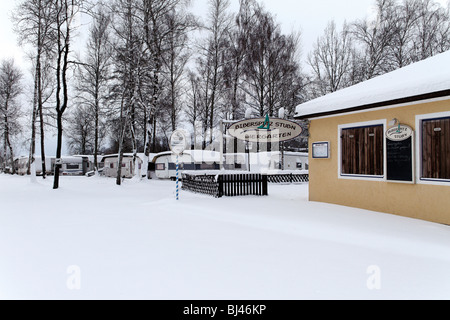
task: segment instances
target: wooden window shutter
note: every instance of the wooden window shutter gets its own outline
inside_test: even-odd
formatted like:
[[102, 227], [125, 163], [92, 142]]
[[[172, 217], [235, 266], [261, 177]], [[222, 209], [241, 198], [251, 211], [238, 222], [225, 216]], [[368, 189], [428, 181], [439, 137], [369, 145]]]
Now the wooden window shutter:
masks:
[[450, 118], [441, 118], [422, 121], [422, 178], [439, 179], [450, 179]]
[[341, 147], [342, 161], [341, 166], [342, 174], [369, 175], [383, 175], [383, 146], [383, 126], [381, 125], [373, 126], [343, 129], [341, 130]]

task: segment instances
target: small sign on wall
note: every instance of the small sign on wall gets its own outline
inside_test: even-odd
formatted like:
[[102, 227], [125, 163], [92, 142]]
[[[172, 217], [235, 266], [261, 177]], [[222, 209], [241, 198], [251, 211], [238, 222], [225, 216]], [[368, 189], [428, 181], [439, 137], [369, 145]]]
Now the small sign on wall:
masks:
[[316, 143], [312, 143], [312, 158], [315, 159], [329, 159], [330, 157], [330, 143], [328, 142], [314, 142]]

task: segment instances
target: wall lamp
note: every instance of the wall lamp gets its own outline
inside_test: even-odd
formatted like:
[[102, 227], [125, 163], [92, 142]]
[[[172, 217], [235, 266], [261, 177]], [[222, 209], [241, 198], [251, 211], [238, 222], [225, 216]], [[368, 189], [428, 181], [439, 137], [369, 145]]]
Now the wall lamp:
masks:
[[397, 124], [398, 124], [397, 133], [400, 133], [400, 123], [398, 119], [396, 118], [394, 118], [390, 121], [389, 121], [388, 125], [392, 127]]

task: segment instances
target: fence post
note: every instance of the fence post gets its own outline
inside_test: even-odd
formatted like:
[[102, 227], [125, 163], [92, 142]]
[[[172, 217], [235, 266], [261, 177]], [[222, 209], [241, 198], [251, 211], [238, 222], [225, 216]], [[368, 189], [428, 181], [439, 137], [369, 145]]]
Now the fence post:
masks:
[[218, 175], [218, 195], [217, 195], [220, 199], [223, 196], [224, 192], [223, 175]]
[[268, 179], [267, 175], [262, 175], [262, 180], [263, 194], [261, 195], [266, 196], [268, 195]]

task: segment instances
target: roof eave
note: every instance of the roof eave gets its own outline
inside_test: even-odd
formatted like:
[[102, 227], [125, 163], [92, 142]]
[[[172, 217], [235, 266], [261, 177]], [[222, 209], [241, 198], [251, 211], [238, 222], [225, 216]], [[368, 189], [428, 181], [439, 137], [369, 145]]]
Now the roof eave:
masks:
[[406, 97], [390, 100], [373, 103], [369, 104], [346, 108], [342, 109], [329, 111], [316, 113], [303, 114], [298, 116], [294, 115], [294, 119], [303, 120], [336, 115], [367, 110], [373, 109], [381, 107], [386, 107], [409, 103], [426, 100], [441, 98], [446, 96], [450, 96], [450, 89], [449, 89], [418, 95]]

